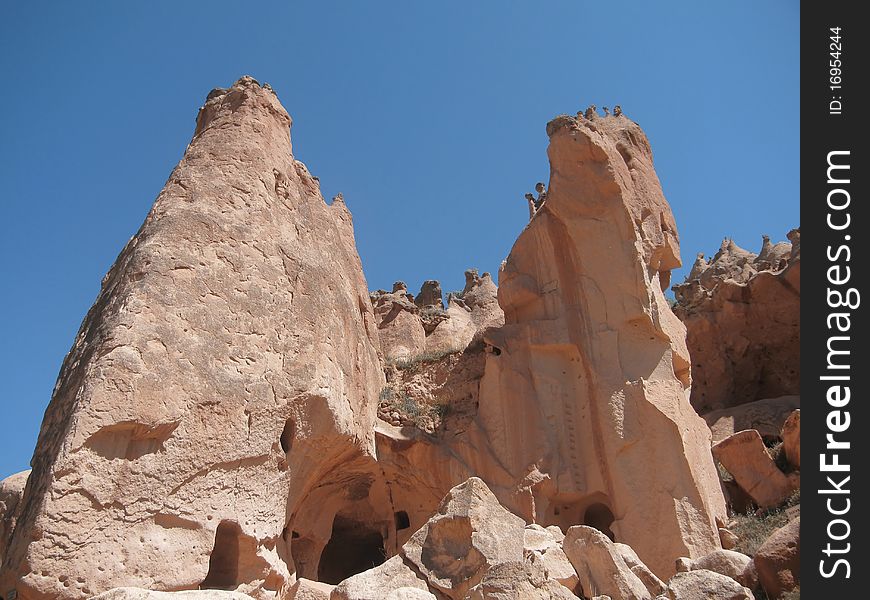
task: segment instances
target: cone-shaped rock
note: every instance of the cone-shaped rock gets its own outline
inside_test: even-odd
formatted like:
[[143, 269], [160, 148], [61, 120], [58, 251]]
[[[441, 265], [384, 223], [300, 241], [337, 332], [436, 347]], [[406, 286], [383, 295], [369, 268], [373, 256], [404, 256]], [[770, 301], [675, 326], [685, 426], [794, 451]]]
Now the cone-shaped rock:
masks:
[[44, 419], [20, 516], [0, 576], [0, 596], [15, 588], [23, 600], [88, 597], [120, 585], [157, 590], [220, 588], [273, 598], [292, 570], [287, 526], [304, 493], [328, 480], [332, 467], [373, 453], [376, 398], [383, 381], [368, 291], [354, 243], [351, 216], [340, 199], [328, 206], [319, 193], [318, 181], [292, 156], [289, 116], [270, 89], [245, 76], [227, 90], [214, 90], [199, 113], [194, 138], [143, 224], [112, 266], [64, 364]]

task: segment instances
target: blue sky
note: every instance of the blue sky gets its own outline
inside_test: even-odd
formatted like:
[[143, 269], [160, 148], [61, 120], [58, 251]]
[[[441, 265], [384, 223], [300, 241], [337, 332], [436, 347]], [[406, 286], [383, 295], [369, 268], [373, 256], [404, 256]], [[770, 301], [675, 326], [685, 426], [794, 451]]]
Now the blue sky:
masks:
[[461, 288], [466, 267], [496, 272], [528, 216], [523, 194], [548, 176], [545, 124], [553, 116], [587, 107], [618, 104], [645, 129], [652, 143], [657, 171], [677, 219], [685, 264], [701, 249], [712, 255], [725, 235], [757, 252], [762, 232], [780, 240], [799, 220], [799, 5], [797, 1], [528, 2], [408, 1], [152, 2], [5, 2], [0, 9], [0, 63], [5, 82], [0, 102], [0, 234], [2, 341], [0, 348], [0, 408], [5, 422], [0, 440], [0, 478], [27, 467], [59, 367], [113, 259], [140, 225], [192, 135], [196, 113], [209, 90], [249, 74], [272, 85], [293, 118], [294, 153], [320, 178], [325, 197], [342, 191], [354, 218], [358, 247], [371, 290], [403, 278], [414, 292], [425, 279], [439, 279], [445, 291]]

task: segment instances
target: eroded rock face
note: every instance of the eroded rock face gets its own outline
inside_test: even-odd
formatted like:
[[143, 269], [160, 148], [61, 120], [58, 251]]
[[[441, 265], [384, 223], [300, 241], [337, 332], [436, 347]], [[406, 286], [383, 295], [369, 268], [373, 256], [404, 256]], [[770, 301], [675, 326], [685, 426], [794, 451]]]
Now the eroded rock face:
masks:
[[[22, 599], [83, 598], [123, 584], [156, 590], [210, 587], [237, 590], [258, 597], [273, 597], [293, 570], [291, 535], [315, 485], [329, 490], [340, 503], [362, 505], [375, 483], [364, 474], [373, 461], [376, 400], [383, 383], [374, 318], [354, 240], [351, 216], [340, 197], [327, 206], [316, 180], [291, 152], [290, 118], [272, 91], [246, 76], [227, 90], [214, 92], [199, 112], [195, 135], [142, 226], [115, 262], [65, 361], [39, 436], [29, 490], [0, 577], [2, 595], [15, 588]], [[326, 545], [336, 501], [308, 534], [311, 546]]]
[[21, 500], [24, 494], [27, 481], [31, 471], [27, 470], [10, 476], [0, 482], [0, 565], [2, 565], [9, 542], [21, 509]]
[[[726, 513], [709, 447], [709, 430], [685, 399], [690, 379], [684, 327], [670, 310], [662, 292], [671, 270], [680, 264], [676, 227], [654, 171], [650, 147], [640, 127], [624, 117], [589, 120], [560, 117], [548, 124], [551, 175], [546, 202], [521, 234], [499, 274], [498, 300], [505, 313], [505, 326], [485, 332], [485, 340], [491, 348], [481, 389], [478, 422], [501, 465], [519, 480], [512, 499], [500, 496], [507, 506], [530, 521], [567, 527], [579, 523], [591, 524], [632, 546], [656, 574], [668, 578], [679, 555], [701, 556], [720, 546], [714, 518]], [[650, 462], [668, 464], [668, 469], [649, 470]]]
[[687, 341], [692, 360], [692, 403], [699, 412], [704, 413], [766, 398], [799, 394], [800, 362], [800, 230], [789, 231], [789, 241], [772, 244], [765, 235], [761, 252], [757, 255], [740, 248], [731, 240], [725, 240], [717, 253], [709, 263], [700, 254], [685, 282], [673, 288], [677, 301], [676, 313], [685, 324], [688, 332]]

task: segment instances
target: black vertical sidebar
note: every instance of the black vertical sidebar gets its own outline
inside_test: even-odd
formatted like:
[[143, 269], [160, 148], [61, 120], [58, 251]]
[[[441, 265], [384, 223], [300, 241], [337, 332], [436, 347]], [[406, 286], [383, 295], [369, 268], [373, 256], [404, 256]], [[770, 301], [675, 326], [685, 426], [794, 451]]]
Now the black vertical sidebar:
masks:
[[859, 16], [860, 3], [804, 1], [801, 6], [801, 258], [803, 263], [801, 321], [801, 439], [802, 453], [801, 512], [801, 595], [805, 598], [832, 598], [855, 599], [867, 597], [867, 522], [870, 454], [870, 396], [870, 339], [866, 326], [870, 292], [865, 285], [870, 214], [867, 209], [868, 149], [870, 142], [864, 116], [868, 108], [867, 83], [869, 22]]

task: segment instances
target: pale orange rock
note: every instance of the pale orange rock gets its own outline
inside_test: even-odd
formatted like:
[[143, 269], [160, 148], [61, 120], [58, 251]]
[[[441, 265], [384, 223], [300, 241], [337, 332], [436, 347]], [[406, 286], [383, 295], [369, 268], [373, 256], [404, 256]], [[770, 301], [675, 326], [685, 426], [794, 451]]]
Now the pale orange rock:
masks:
[[758, 432], [754, 430], [746, 430], [737, 433], [711, 447], [713, 455], [732, 476], [738, 485], [763, 509], [781, 504], [795, 488], [789, 480], [776, 466], [766, 449]]
[[515, 492], [496, 492], [506, 505], [529, 520], [566, 527], [583, 522], [611, 532], [617, 540], [630, 545], [658, 576], [669, 577], [679, 555], [700, 556], [720, 547], [714, 518], [726, 513], [710, 451], [710, 431], [686, 400], [690, 380], [684, 328], [670, 310], [662, 292], [679, 260], [679, 245], [674, 220], [655, 173], [649, 144], [640, 127], [624, 117], [589, 122], [560, 116], [548, 125], [551, 174], [546, 202], [522, 232], [499, 274], [498, 300], [505, 313], [505, 326], [486, 331], [485, 340], [491, 348], [481, 386], [477, 423], [502, 466], [519, 480]]
[[394, 286], [394, 291], [390, 293], [384, 292], [376, 292], [371, 296], [382, 349], [387, 360], [406, 359], [421, 354], [426, 348], [426, 333], [420, 318], [420, 310], [414, 302], [412, 297], [405, 288]]
[[685, 282], [673, 287], [677, 301], [676, 313], [685, 324], [688, 332], [687, 343], [692, 359], [692, 404], [701, 414], [758, 400], [800, 393], [800, 233], [798, 229], [789, 232], [790, 242], [773, 243], [766, 237], [759, 255], [746, 251], [727, 238], [709, 264], [700, 254]]
[[[270, 89], [245, 76], [227, 90], [215, 90], [200, 111], [193, 139], [141, 227], [112, 266], [64, 364], [45, 417], [34, 457], [30, 487], [0, 575], [0, 594], [15, 589], [22, 600], [84, 598], [120, 585], [160, 590], [223, 588], [271, 599], [293, 573], [291, 538], [307, 505], [320, 502], [312, 489], [338, 491], [313, 525], [328, 541], [334, 514], [366, 506], [371, 481], [353, 470], [372, 470], [377, 397], [384, 380], [378, 356], [378, 338], [366, 283], [355, 247], [351, 215], [340, 196], [329, 206], [320, 195], [318, 180], [292, 154], [289, 116]], [[383, 507], [385, 521], [394, 519], [389, 506]]]

